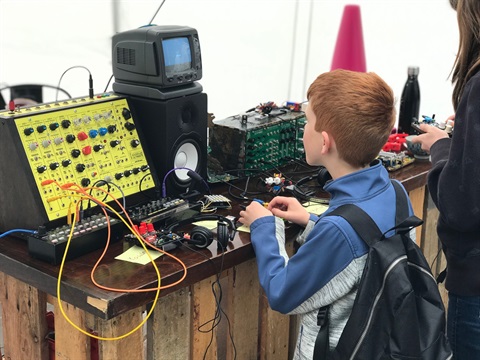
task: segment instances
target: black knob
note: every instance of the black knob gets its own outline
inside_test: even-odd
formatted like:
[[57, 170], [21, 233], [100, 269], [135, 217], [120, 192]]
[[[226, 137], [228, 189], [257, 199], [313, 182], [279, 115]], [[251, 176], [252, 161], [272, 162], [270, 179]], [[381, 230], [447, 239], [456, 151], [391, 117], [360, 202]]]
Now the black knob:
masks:
[[134, 168], [132, 171], [134, 175], [138, 174], [141, 170], [141, 169], [137, 167], [138, 168]]
[[69, 166], [71, 164], [71, 160], [69, 159], [64, 160], [62, 162], [62, 166], [65, 167]]
[[79, 155], [80, 157], [81, 151], [78, 149], [73, 149], [71, 152], [72, 157], [77, 158]]
[[24, 134], [27, 136], [31, 135], [34, 131], [34, 129], [32, 128], [28, 128], [24, 129]]
[[65, 129], [66, 129], [71, 125], [71, 121], [69, 120], [64, 120], [61, 122], [61, 126]]
[[135, 139], [131, 141], [131, 146], [135, 148], [140, 144], [139, 140], [137, 139]]
[[47, 169], [48, 168], [44, 165], [40, 166], [37, 167], [37, 172], [41, 174], [42, 173], [46, 171]]
[[39, 125], [38, 127], [37, 125], [37, 130], [39, 133], [43, 133], [47, 128], [46, 125]]
[[125, 127], [128, 131], [132, 131], [136, 128], [135, 124], [134, 124], [130, 122], [126, 122], [124, 125]]
[[141, 167], [141, 171], [145, 172], [146, 171], [150, 168], [149, 167], [148, 165], [144, 165]]
[[76, 167], [77, 172], [83, 172], [85, 170], [86, 166], [83, 164], [77, 164]]
[[51, 123], [49, 126], [50, 130], [54, 131], [55, 130], [59, 127], [59, 124], [57, 123]]
[[83, 178], [81, 181], [81, 183], [82, 187], [86, 187], [90, 185], [91, 182], [90, 179], [86, 178]]
[[93, 148], [94, 151], [97, 152], [104, 148], [104, 146], [102, 145], [94, 145]]
[[116, 173], [115, 175], [115, 179], [118, 180], [119, 180], [125, 175], [122, 173]]
[[74, 142], [76, 138], [75, 135], [71, 134], [69, 134], [66, 136], [66, 140], [68, 143], [72, 143]]
[[112, 134], [113, 133], [116, 131], [116, 126], [114, 125], [109, 125], [107, 128], [108, 132]]
[[129, 177], [132, 173], [132, 170], [126, 170], [125, 172], [124, 170], [124, 175], [125, 177]]
[[57, 162], [53, 163], [52, 162], [49, 166], [51, 170], [54, 170], [58, 168], [59, 167], [59, 163]]
[[122, 116], [123, 116], [125, 120], [127, 120], [131, 118], [131, 113], [129, 109], [125, 108], [123, 108], [122, 112]]
[[116, 140], [112, 140], [110, 143], [111, 148], [112, 147], [116, 147], [119, 143], [120, 145], [120, 141]]

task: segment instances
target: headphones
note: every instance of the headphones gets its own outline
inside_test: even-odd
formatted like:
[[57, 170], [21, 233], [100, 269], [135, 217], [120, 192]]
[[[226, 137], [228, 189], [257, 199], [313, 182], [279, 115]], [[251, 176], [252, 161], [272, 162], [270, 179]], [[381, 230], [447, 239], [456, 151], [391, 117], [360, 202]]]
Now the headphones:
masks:
[[[210, 214], [208, 215], [197, 215], [191, 218], [180, 220], [168, 225], [167, 230], [172, 232], [177, 227], [200, 221], [217, 220], [217, 240], [219, 249], [226, 249], [228, 242], [234, 239], [236, 232], [236, 227], [232, 220], [224, 216]], [[203, 226], [196, 225], [190, 232], [190, 238], [188, 242], [198, 248], [206, 248], [213, 242], [214, 238], [213, 232], [209, 229]]]
[[321, 187], [323, 190], [323, 188], [328, 181], [332, 179], [332, 177], [328, 171], [325, 167], [321, 166], [319, 172], [315, 175], [310, 176], [300, 179], [296, 184], [297, 188], [298, 187], [316, 178], [316, 179], [318, 183]]

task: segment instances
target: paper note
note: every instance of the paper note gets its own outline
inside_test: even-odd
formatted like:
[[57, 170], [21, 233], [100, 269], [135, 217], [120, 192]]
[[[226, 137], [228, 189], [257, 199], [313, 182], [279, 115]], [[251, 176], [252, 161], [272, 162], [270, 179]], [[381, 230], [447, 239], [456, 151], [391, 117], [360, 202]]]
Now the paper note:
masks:
[[[143, 248], [138, 246], [132, 246], [126, 251], [114, 259], [145, 265], [152, 261], [147, 254]], [[158, 258], [164, 254], [157, 251], [151, 250], [147, 250], [153, 260]]]
[[308, 202], [304, 204], [305, 208], [307, 211], [308, 212], [316, 215], [320, 215], [328, 209], [328, 205], [310, 202]]

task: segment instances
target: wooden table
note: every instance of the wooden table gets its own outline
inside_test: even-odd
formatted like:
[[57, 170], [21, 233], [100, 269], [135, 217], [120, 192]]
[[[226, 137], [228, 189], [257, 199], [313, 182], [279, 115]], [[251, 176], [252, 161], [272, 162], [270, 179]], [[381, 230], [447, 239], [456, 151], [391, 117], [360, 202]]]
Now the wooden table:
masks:
[[[161, 290], [160, 297], [146, 326], [119, 341], [94, 341], [70, 325], [61, 313], [57, 301], [56, 287], [59, 268], [28, 256], [26, 242], [12, 237], [0, 238], [0, 279], [2, 287], [1, 302], [3, 311], [4, 351], [6, 360], [50, 359], [53, 351], [47, 340], [48, 328], [46, 320], [47, 304], [51, 304], [55, 318], [55, 359], [96, 359], [97, 350], [90, 348], [98, 346], [98, 358], [103, 360], [118, 359], [223, 359], [248, 359], [291, 359], [296, 337], [296, 323], [293, 318], [270, 310], [265, 296], [259, 285], [256, 264], [248, 233], [238, 233], [225, 252], [218, 251], [215, 242], [207, 249], [195, 252], [182, 247], [171, 252], [184, 262], [188, 269], [186, 278], [179, 285]], [[62, 306], [70, 319], [81, 328], [103, 337], [117, 337], [127, 333], [141, 323], [155, 296], [155, 291], [140, 294], [105, 291], [95, 286], [90, 279], [90, 272], [100, 254], [100, 250], [67, 262], [63, 271], [61, 294]], [[118, 242], [111, 245], [95, 276], [100, 283], [117, 288], [136, 289], [156, 287], [157, 277], [152, 265], [142, 266], [113, 259], [125, 250], [125, 243]], [[426, 175], [430, 167], [430, 162], [416, 162], [390, 175], [402, 182], [409, 193], [417, 216], [423, 217], [427, 208]], [[162, 287], [182, 278], [183, 272], [178, 263], [165, 255], [155, 261], [161, 274]], [[427, 236], [419, 229], [417, 240], [420, 245]], [[287, 231], [293, 237], [299, 229], [292, 225]], [[229, 213], [237, 215], [240, 207], [236, 206]], [[289, 252], [293, 253], [293, 242], [288, 242]], [[216, 285], [221, 284], [221, 299]], [[218, 320], [212, 330], [212, 319]], [[217, 290], [216, 301], [212, 289]]]

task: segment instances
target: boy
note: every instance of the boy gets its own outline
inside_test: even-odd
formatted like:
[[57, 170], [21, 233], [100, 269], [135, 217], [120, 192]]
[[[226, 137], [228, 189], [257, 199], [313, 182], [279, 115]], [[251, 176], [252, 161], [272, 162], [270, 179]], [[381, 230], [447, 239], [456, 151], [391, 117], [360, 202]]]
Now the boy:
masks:
[[[266, 209], [257, 202], [252, 202], [245, 210], [240, 212], [240, 222], [250, 226], [251, 239], [256, 255], [260, 282], [267, 296], [271, 308], [282, 313], [300, 315], [300, 326], [294, 359], [312, 359], [315, 340], [318, 333], [317, 314], [320, 307], [330, 304], [330, 349], [335, 348], [351, 311], [366, 259], [368, 247], [344, 219], [336, 216], [318, 217], [308, 213], [295, 198], [275, 197]], [[374, 161], [392, 130], [396, 116], [393, 90], [377, 74], [336, 70], [320, 75], [311, 85], [307, 94], [309, 104], [306, 111], [307, 121], [303, 139], [307, 162], [311, 165], [324, 165], [333, 178], [323, 187], [331, 196], [328, 212], [343, 204], [354, 203], [369, 214], [383, 233], [395, 225], [395, 192], [387, 171], [378, 160]], [[306, 228], [297, 240], [301, 245], [296, 254], [289, 259], [285, 250], [284, 224], [282, 219], [291, 221]], [[414, 213], [409, 202], [410, 215]]]

